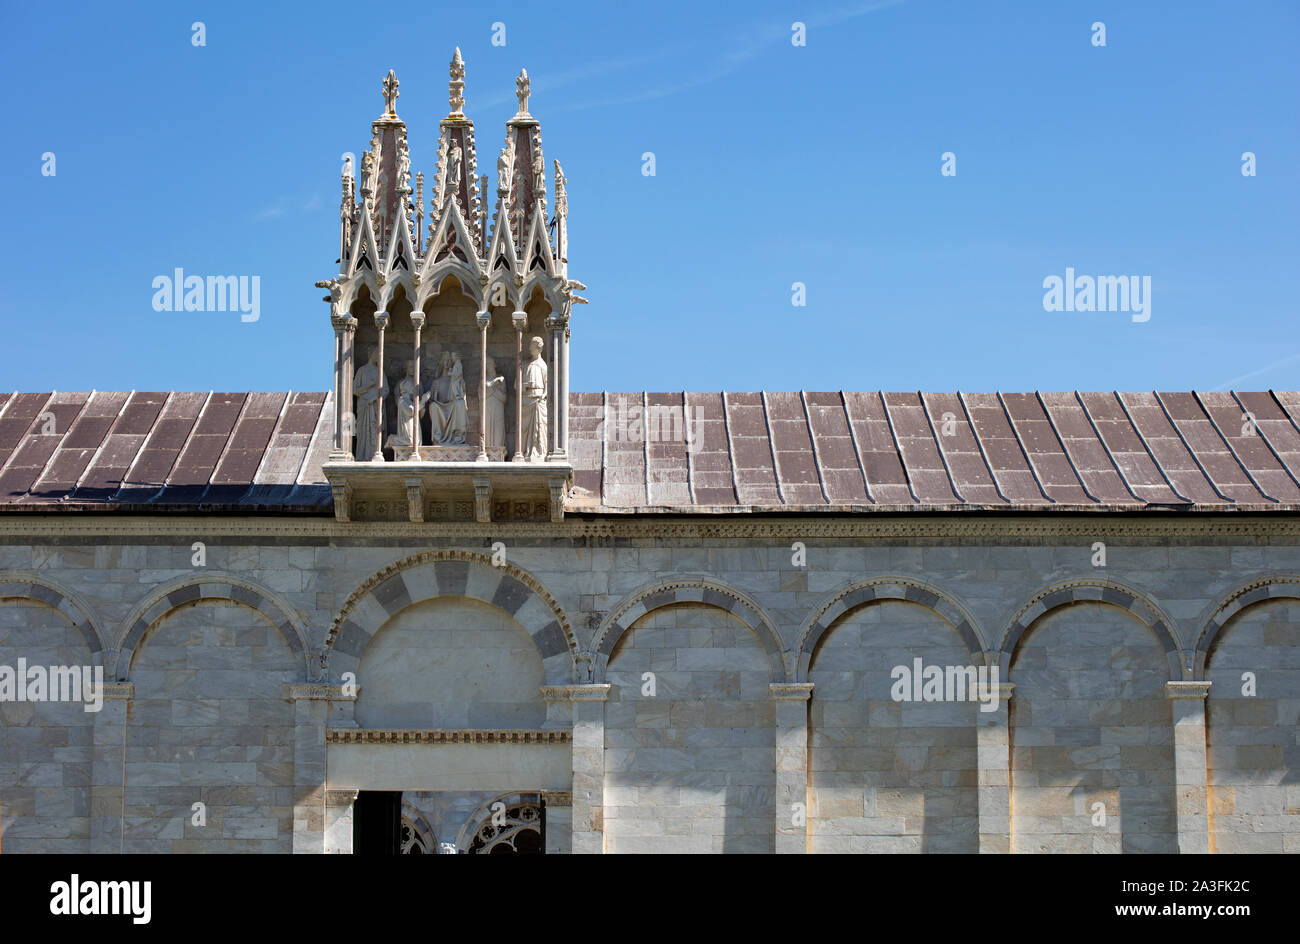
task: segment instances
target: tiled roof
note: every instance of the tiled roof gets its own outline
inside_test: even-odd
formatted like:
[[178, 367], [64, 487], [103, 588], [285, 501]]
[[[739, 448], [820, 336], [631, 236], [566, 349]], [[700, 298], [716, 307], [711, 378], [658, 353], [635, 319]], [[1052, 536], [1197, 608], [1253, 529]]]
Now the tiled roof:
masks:
[[[1161, 509], [1300, 511], [1300, 392], [1248, 393], [577, 393], [570, 398], [570, 454], [577, 488], [566, 505], [571, 512], [900, 511], [1091, 511]], [[320, 468], [330, 448], [333, 404], [326, 393], [95, 393], [0, 393], [0, 508], [8, 512], [93, 510], [331, 513], [332, 500]]]

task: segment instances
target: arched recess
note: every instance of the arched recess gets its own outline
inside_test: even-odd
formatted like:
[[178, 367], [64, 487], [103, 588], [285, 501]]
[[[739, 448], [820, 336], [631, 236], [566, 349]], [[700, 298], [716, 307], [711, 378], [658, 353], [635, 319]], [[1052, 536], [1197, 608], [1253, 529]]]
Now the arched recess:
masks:
[[273, 625], [290, 649], [304, 660], [304, 666], [309, 675], [313, 671], [307, 646], [305, 629], [296, 613], [270, 590], [235, 575], [214, 572], [196, 576], [185, 576], [169, 582], [156, 589], [137, 605], [123, 622], [117, 636], [115, 647], [118, 651], [117, 675], [120, 681], [128, 681], [134, 652], [148, 631], [171, 612], [183, 606], [203, 600], [222, 600], [241, 604], [258, 612]]
[[401, 827], [400, 848], [402, 854], [414, 854], [435, 855], [441, 852], [436, 832], [424, 814], [410, 802], [403, 799], [401, 806]]
[[485, 801], [468, 818], [457, 836], [456, 849], [457, 854], [483, 853], [490, 854], [495, 845], [503, 843], [513, 847], [523, 832], [536, 832], [536, 838], [527, 845], [538, 847], [534, 851], [541, 852], [540, 843], [543, 812], [539, 793], [507, 792]]
[[1276, 574], [1259, 577], [1235, 589], [1216, 604], [1209, 617], [1203, 624], [1198, 635], [1193, 652], [1192, 679], [1204, 679], [1208, 654], [1226, 624], [1241, 611], [1255, 604], [1266, 600], [1283, 598], [1300, 599], [1300, 575]]
[[469, 597], [502, 609], [524, 627], [541, 656], [547, 684], [566, 684], [574, 681], [574, 668], [578, 647], [563, 609], [536, 579], [515, 565], [494, 566], [490, 557], [476, 553], [450, 550], [424, 552], [399, 560], [370, 577], [349, 596], [330, 626], [323, 657], [335, 679], [344, 671], [357, 671], [361, 656], [373, 636], [388, 619], [410, 605], [443, 596]]
[[618, 604], [609, 614], [598, 629], [589, 654], [589, 677], [582, 681], [604, 682], [609, 659], [622, 635], [646, 614], [663, 607], [684, 603], [700, 603], [717, 607], [730, 612], [750, 629], [762, 644], [769, 658], [772, 682], [785, 682], [788, 677], [780, 635], [763, 608], [748, 596], [718, 581], [705, 577], [682, 577], [658, 582], [635, 591]]
[[46, 578], [25, 572], [11, 572], [0, 572], [0, 599], [7, 598], [28, 599], [44, 603], [57, 610], [66, 617], [83, 637], [94, 659], [101, 664], [106, 646], [103, 633], [88, 604], [76, 593]]
[[875, 601], [897, 600], [917, 603], [930, 609], [946, 620], [958, 634], [971, 655], [974, 665], [985, 665], [987, 647], [976, 619], [959, 600], [936, 586], [915, 578], [899, 576], [880, 576], [851, 582], [838, 588], [823, 598], [801, 628], [796, 652], [795, 681], [807, 681], [811, 658], [819, 641], [831, 626], [845, 615]]
[[1158, 604], [1142, 591], [1110, 578], [1098, 577], [1083, 577], [1060, 581], [1041, 589], [1019, 607], [1002, 634], [996, 655], [1003, 679], [1008, 678], [1012, 657], [1018, 644], [1035, 621], [1052, 610], [1078, 602], [1094, 602], [1112, 605], [1126, 611], [1152, 631], [1166, 654], [1170, 682], [1191, 678], [1191, 668], [1182, 657], [1182, 647], [1173, 621]]

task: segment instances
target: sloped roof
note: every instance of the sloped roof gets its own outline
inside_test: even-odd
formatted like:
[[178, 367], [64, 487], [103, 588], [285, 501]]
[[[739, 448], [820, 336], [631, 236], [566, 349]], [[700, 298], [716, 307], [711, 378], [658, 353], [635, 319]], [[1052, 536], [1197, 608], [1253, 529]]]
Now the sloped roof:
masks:
[[[570, 397], [570, 455], [577, 487], [565, 506], [572, 512], [649, 513], [940, 511], [1092, 511], [1160, 509], [1264, 511], [1300, 511], [1300, 392], [1245, 393], [576, 393]], [[333, 500], [320, 468], [330, 448], [333, 402], [327, 393], [95, 393], [0, 393], [0, 509], [10, 512], [103, 510], [330, 514]]]

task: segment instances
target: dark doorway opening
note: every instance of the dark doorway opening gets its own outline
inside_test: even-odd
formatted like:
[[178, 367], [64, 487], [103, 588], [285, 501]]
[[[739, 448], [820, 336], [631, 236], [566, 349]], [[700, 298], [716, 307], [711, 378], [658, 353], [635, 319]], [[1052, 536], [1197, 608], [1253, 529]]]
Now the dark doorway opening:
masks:
[[354, 804], [353, 823], [353, 854], [388, 855], [398, 855], [401, 851], [401, 791], [360, 791]]

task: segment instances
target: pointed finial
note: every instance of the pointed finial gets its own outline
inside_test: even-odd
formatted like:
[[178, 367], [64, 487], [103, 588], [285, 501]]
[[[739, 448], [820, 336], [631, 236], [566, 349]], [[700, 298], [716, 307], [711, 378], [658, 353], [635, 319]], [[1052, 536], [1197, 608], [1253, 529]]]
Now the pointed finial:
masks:
[[530, 94], [530, 81], [526, 69], [521, 68], [520, 73], [516, 80], [518, 104], [519, 109], [518, 114], [522, 116], [528, 115], [528, 102]]
[[397, 117], [395, 106], [396, 100], [399, 95], [398, 89], [399, 83], [394, 70], [390, 69], [382, 83], [385, 106], [384, 117]]
[[465, 87], [464, 77], [466, 73], [460, 49], [456, 47], [453, 59], [450, 64], [449, 102], [452, 116], [462, 116], [464, 104], [463, 91]]

